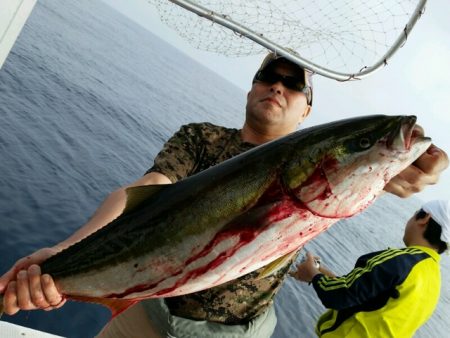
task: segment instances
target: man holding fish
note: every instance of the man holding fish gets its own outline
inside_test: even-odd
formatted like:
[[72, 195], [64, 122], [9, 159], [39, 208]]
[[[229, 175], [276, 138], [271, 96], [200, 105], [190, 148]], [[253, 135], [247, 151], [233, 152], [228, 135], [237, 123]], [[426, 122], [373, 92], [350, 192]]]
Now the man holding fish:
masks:
[[[139, 180], [110, 194], [89, 221], [69, 238], [52, 248], [44, 248], [18, 261], [0, 280], [0, 293], [4, 294], [4, 313], [13, 314], [20, 310], [42, 309], [49, 310], [62, 306], [65, 301], [49, 274], [41, 275], [40, 264], [50, 257], [93, 233], [120, 216], [125, 208], [127, 200], [126, 188], [133, 187], [174, 183], [204, 170], [254, 147], [285, 136], [295, 131], [298, 126], [310, 114], [312, 102], [312, 87], [310, 74], [298, 66], [283, 58], [271, 53], [264, 60], [254, 78], [252, 87], [247, 97], [246, 118], [242, 130], [225, 128], [206, 123], [184, 125], [167, 143], [155, 159], [154, 166]], [[102, 337], [126, 336], [124, 329], [130, 321], [137, 320], [138, 326], [130, 325], [135, 332], [145, 332], [138, 327], [145, 327], [150, 333], [152, 323], [143, 323], [149, 315], [159, 335], [210, 337], [270, 337], [276, 324], [276, 319], [272, 304], [273, 297], [279, 289], [295, 256], [296, 249], [292, 255], [284, 255], [278, 260], [279, 266], [268, 275], [263, 267], [223, 284], [201, 291], [160, 300], [143, 301], [114, 319], [102, 333]], [[448, 166], [448, 158], [444, 151], [432, 145], [416, 161], [387, 183], [383, 190], [405, 198], [437, 181], [441, 172]], [[415, 127], [413, 132], [416, 136], [422, 132]], [[133, 336], [133, 331], [129, 331], [127, 336]]]

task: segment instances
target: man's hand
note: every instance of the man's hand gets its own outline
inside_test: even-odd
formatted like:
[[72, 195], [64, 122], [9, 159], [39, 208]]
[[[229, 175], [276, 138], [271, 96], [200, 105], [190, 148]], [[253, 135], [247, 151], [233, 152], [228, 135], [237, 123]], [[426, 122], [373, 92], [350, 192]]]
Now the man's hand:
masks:
[[49, 257], [57, 253], [57, 249], [45, 248], [35, 252], [31, 255], [18, 260], [11, 269], [0, 278], [0, 294], [3, 294], [3, 298], [4, 312], [9, 315], [13, 315], [20, 310], [30, 310], [37, 309], [50, 310], [61, 307], [66, 301], [57, 289], [51, 276], [47, 274], [42, 275], [40, 268], [37, 264], [41, 263]]
[[405, 198], [410, 196], [413, 194], [421, 191], [428, 185], [436, 184], [438, 182], [440, 175], [449, 165], [449, 159], [447, 154], [441, 149], [432, 144], [425, 153], [420, 156], [415, 162], [389, 181], [384, 190], [400, 197]]
[[319, 257], [313, 255], [312, 253], [308, 252], [306, 255], [306, 260], [296, 266], [297, 270], [288, 273], [293, 277], [300, 281], [307, 282], [311, 282], [315, 275], [322, 273], [319, 269], [320, 267], [317, 262], [320, 261]]

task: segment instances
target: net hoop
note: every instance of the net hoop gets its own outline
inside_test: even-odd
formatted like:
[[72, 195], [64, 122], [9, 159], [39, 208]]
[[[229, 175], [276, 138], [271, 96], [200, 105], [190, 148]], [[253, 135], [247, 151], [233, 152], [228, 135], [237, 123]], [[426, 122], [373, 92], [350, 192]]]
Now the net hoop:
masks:
[[293, 50], [282, 46], [247, 27], [233, 20], [225, 14], [218, 13], [193, 2], [189, 0], [168, 0], [172, 3], [196, 14], [201, 17], [211, 21], [229, 29], [241, 36], [247, 38], [268, 49], [317, 74], [340, 81], [358, 80], [367, 76], [387, 65], [390, 59], [406, 42], [413, 28], [418, 20], [424, 12], [427, 0], [420, 0], [409, 20], [406, 24], [402, 32], [397, 38], [391, 47], [386, 51], [382, 57], [371, 66], [365, 66], [358, 71], [352, 72], [340, 72], [324, 66], [319, 65], [301, 56], [300, 54]]

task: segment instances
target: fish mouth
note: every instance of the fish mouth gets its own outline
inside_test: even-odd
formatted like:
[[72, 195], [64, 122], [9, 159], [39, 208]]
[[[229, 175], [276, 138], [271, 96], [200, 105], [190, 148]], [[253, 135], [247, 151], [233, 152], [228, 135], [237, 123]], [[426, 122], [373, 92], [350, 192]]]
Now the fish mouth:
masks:
[[406, 116], [408, 117], [403, 117], [399, 127], [394, 130], [388, 137], [387, 144], [389, 148], [399, 150], [404, 150], [408, 151], [417, 143], [425, 141], [431, 141], [431, 138], [424, 136], [424, 131], [422, 127], [416, 125], [417, 116]]

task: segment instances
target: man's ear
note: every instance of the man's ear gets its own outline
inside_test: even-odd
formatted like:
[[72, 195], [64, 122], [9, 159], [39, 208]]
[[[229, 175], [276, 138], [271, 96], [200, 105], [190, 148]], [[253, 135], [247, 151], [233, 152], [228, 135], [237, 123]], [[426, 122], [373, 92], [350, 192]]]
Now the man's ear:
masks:
[[307, 105], [306, 109], [305, 107], [305, 112], [304, 110], [302, 117], [303, 115], [303, 119], [304, 119], [309, 116], [309, 115], [311, 111], [312, 107], [311, 105]]
[[430, 220], [431, 216], [430, 214], [427, 214], [424, 218], [418, 219], [417, 222], [421, 227], [426, 227]]
[[312, 108], [310, 105], [307, 105], [304, 111], [299, 117], [298, 124], [302, 123], [308, 116], [309, 115]]

